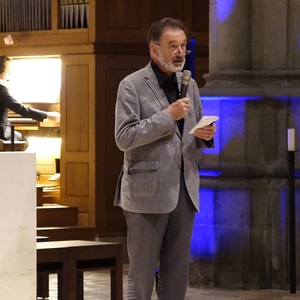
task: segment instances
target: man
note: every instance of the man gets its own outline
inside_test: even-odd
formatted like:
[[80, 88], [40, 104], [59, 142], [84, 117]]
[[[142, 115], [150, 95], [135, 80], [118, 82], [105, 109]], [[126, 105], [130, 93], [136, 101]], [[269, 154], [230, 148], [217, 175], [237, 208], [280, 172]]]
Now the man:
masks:
[[[7, 79], [10, 73], [10, 66], [11, 60], [8, 56], [4, 55], [0, 55], [0, 139], [9, 140], [11, 139], [11, 134], [10, 123], [8, 119], [8, 111], [9, 109], [25, 118], [31, 118], [41, 122], [45, 119], [53, 121], [57, 123], [60, 122], [60, 113], [55, 111], [51, 112], [47, 112], [31, 108], [23, 105], [18, 101], [11, 96], [7, 87], [3, 84]], [[15, 140], [22, 140], [22, 134], [16, 131], [15, 134]]]
[[166, 18], [152, 24], [148, 33], [148, 38], [151, 60], [147, 66], [123, 79], [119, 86], [116, 105], [115, 138], [117, 146], [124, 152], [124, 162], [117, 189], [115, 203], [123, 208], [128, 227], [127, 240], [130, 267], [128, 277], [126, 299], [150, 300], [153, 287], [156, 269], [158, 269], [157, 293], [160, 300], [184, 300], [188, 279], [190, 244], [195, 212], [199, 209], [198, 197], [199, 187], [198, 163], [197, 159], [201, 144], [213, 147], [213, 137], [216, 130], [215, 124], [196, 130], [194, 134], [188, 133], [202, 117], [202, 107], [199, 97], [199, 91], [195, 81], [191, 78], [187, 91], [187, 97], [180, 97], [179, 92], [182, 79], [181, 71], [185, 62], [187, 35], [184, 25], [180, 21]]

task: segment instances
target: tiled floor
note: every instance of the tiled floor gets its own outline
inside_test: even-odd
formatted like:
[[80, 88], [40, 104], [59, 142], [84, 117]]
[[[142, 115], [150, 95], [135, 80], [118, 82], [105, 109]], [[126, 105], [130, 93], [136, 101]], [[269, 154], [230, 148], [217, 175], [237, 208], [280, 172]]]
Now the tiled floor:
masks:
[[[290, 291], [268, 290], [230, 290], [202, 289], [188, 288], [185, 300], [235, 300], [239, 299], [246, 300], [293, 300], [297, 299], [300, 300], [300, 290], [295, 294], [290, 294]], [[84, 273], [84, 286], [85, 300], [106, 300], [110, 299], [110, 275], [109, 271], [97, 271], [95, 272], [88, 272]], [[57, 280], [56, 275], [50, 275], [50, 295], [49, 300], [57, 300], [57, 285], [56, 287]], [[126, 288], [127, 266], [124, 266], [124, 275], [123, 279], [124, 285], [124, 292]], [[155, 292], [150, 300], [156, 300]]]

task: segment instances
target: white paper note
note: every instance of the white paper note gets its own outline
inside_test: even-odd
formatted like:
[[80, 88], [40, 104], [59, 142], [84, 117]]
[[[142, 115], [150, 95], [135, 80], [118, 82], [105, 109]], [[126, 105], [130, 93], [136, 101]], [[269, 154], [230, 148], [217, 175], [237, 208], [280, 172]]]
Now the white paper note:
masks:
[[203, 128], [203, 127], [211, 124], [219, 119], [219, 117], [215, 116], [203, 116], [201, 120], [191, 129], [189, 133], [192, 134], [193, 134], [195, 130], [199, 128]]

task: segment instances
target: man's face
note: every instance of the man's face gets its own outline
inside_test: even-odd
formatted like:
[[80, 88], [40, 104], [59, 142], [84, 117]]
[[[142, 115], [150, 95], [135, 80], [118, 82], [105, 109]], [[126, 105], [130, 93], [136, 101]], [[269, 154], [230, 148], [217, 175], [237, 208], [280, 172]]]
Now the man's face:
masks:
[[171, 28], [168, 28], [163, 31], [161, 39], [159, 43], [152, 44], [151, 54], [154, 61], [167, 76], [175, 72], [181, 71], [183, 69], [185, 62], [185, 54], [187, 39], [185, 34], [183, 30], [176, 28], [175, 29]]

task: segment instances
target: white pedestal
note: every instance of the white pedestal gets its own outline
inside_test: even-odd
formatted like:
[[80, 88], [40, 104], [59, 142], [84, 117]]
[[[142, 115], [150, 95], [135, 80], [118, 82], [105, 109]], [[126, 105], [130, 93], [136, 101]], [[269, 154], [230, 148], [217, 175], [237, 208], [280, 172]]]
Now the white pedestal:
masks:
[[36, 172], [35, 153], [13, 152], [0, 152], [0, 163], [1, 167], [0, 178], [0, 283], [1, 299], [25, 299], [27, 300], [36, 299]]

